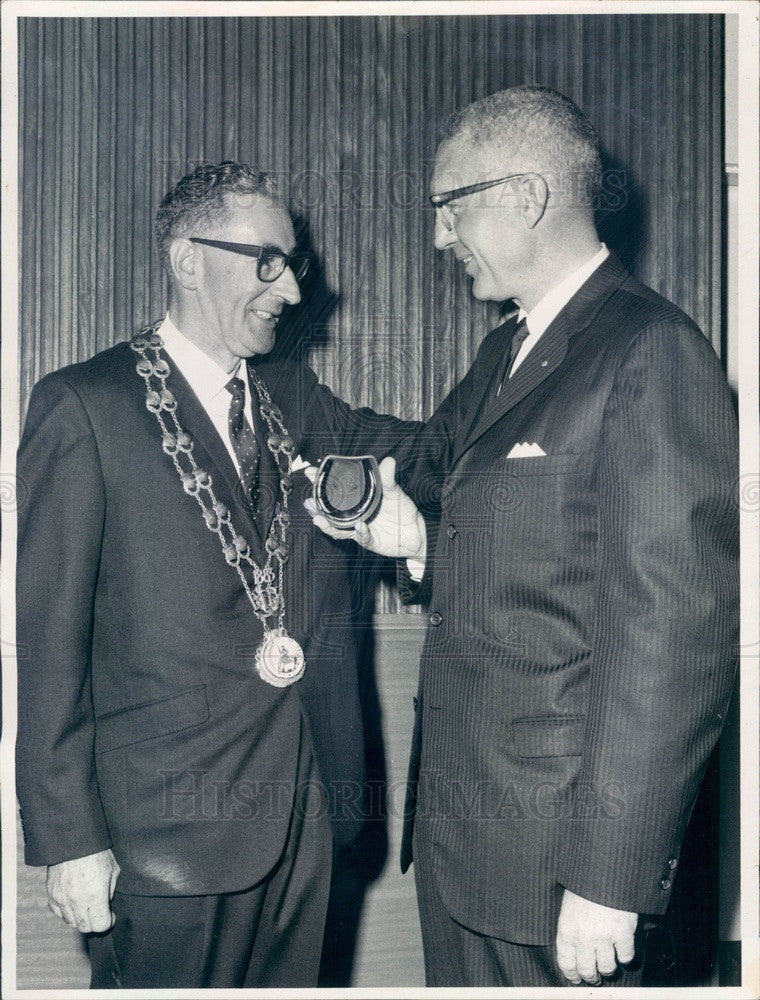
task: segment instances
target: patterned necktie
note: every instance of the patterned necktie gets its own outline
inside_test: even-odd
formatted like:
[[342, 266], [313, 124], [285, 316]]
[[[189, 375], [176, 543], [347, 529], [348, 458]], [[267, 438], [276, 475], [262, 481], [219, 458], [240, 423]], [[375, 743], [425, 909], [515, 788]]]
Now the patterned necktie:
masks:
[[530, 331], [527, 326], [526, 320], [523, 318], [517, 326], [512, 339], [509, 356], [502, 377], [498, 386], [496, 395], [499, 396], [507, 379], [519, 352]]
[[232, 377], [225, 387], [232, 395], [228, 416], [228, 426], [231, 442], [238, 462], [245, 501], [254, 514], [258, 509], [260, 500], [258, 481], [259, 477], [260, 449], [253, 430], [244, 414], [245, 394], [245, 386], [242, 378]]

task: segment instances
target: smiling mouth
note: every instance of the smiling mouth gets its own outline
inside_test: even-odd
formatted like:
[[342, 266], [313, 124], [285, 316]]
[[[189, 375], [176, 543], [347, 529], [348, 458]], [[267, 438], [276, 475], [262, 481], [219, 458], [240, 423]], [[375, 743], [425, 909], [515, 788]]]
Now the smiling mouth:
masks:
[[470, 263], [473, 259], [473, 255], [469, 254], [460, 258], [460, 263], [465, 266]]
[[268, 311], [254, 308], [252, 311], [253, 313], [267, 321], [276, 321], [279, 319], [279, 315]]

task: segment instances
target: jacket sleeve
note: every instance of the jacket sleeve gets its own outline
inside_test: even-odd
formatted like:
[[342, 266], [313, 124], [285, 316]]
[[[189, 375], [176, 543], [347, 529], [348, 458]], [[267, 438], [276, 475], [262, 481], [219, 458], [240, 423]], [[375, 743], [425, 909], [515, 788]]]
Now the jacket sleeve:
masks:
[[18, 692], [17, 787], [25, 838], [25, 858], [29, 865], [51, 864], [101, 851], [111, 845], [97, 787], [93, 749], [94, 725], [90, 675], [93, 612], [105, 510], [104, 488], [95, 438], [81, 399], [62, 376], [44, 378], [33, 391], [16, 467], [29, 499], [19, 512], [17, 575], [17, 640], [26, 655], [19, 659]]
[[314, 464], [329, 454], [357, 455], [370, 454], [380, 460], [392, 452], [407, 435], [416, 431], [422, 425], [416, 421], [405, 421], [391, 415], [378, 413], [368, 407], [354, 408], [334, 394], [328, 386], [320, 383], [316, 374], [309, 366], [296, 357], [275, 357], [256, 364], [256, 371], [265, 381], [274, 400], [284, 412], [286, 425], [294, 432], [301, 457]]
[[[681, 843], [705, 767], [723, 725], [736, 668], [738, 587], [737, 437], [735, 415], [722, 371], [705, 338], [683, 321], [655, 324], [638, 335], [621, 364], [605, 411], [598, 485], [598, 577], [584, 762], [576, 793], [559, 881], [572, 892], [606, 905], [635, 912], [662, 913], [667, 906]], [[613, 810], [598, 808], [603, 801], [615, 803]]]

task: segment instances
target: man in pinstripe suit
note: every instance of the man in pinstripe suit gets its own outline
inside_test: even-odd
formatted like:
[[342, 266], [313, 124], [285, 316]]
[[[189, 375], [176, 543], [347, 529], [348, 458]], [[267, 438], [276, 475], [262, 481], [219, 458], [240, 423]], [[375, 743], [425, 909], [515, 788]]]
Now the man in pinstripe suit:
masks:
[[430, 623], [422, 659], [411, 767], [410, 808], [401, 862], [406, 869], [414, 856], [428, 985], [556, 986], [583, 982], [640, 983], [641, 957], [635, 931], [667, 908], [686, 826], [711, 751], [720, 733], [735, 673], [737, 587], [736, 424], [725, 379], [707, 340], [680, 310], [634, 279], [598, 239], [592, 206], [602, 178], [596, 131], [573, 103], [546, 88], [519, 87], [486, 97], [460, 112], [438, 151], [431, 186], [438, 250], [451, 250], [473, 280], [472, 295], [481, 300], [514, 300], [520, 309], [484, 339], [473, 366], [399, 460], [398, 487], [392, 459], [383, 464], [385, 500], [378, 520], [355, 529], [358, 542], [388, 555], [417, 557], [405, 582], [406, 599], [430, 602]]

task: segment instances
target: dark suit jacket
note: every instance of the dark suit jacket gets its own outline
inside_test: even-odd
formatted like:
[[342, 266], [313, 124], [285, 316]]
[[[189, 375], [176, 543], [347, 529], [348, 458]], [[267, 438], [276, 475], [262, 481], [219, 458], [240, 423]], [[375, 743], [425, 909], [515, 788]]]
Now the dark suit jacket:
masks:
[[[561, 312], [497, 398], [495, 393], [516, 321], [508, 322], [485, 337], [471, 370], [429, 422], [404, 461], [400, 479], [427, 515], [430, 555], [417, 600], [429, 598], [431, 618], [423, 654], [411, 771], [412, 788], [419, 795], [416, 821], [433, 857], [439, 891], [452, 917], [476, 931], [522, 944], [553, 942], [562, 887], [602, 904], [635, 912], [662, 913], [667, 905], [684, 833], [708, 756], [718, 738], [734, 678], [737, 634], [737, 447], [735, 417], [724, 376], [709, 344], [685, 314], [628, 275], [615, 257], [610, 256]], [[539, 444], [546, 457], [509, 458], [514, 444]], [[410, 823], [406, 830], [402, 867], [411, 861]]]
[[[289, 824], [303, 708], [338, 841], [350, 841], [360, 825], [363, 754], [357, 683], [360, 632], [356, 625], [355, 546], [333, 542], [314, 529], [302, 503], [312, 488], [302, 472], [293, 476], [291, 554], [285, 571], [286, 625], [305, 650], [307, 673], [295, 686], [277, 690], [258, 678], [253, 658], [262, 633], [234, 569], [225, 563], [218, 538], [205, 527], [197, 501], [183, 492], [176, 470], [163, 450], [156, 417], [145, 408], [145, 385], [135, 372], [136, 355], [125, 343], [46, 377], [33, 390], [18, 461], [18, 474], [28, 487], [29, 500], [19, 516], [18, 639], [30, 652], [19, 668], [18, 787], [29, 865], [52, 864], [112, 847], [122, 870], [118, 888], [136, 894], [203, 894], [239, 890], [261, 880], [279, 859]], [[255, 367], [283, 412], [298, 453], [314, 463], [330, 451], [385, 454], [411, 426], [366, 410], [351, 411], [303, 367], [263, 361]], [[254, 542], [256, 561], [263, 563], [262, 541], [240, 497], [237, 472], [224, 445], [185, 379], [175, 370], [167, 383], [177, 396], [180, 420], [196, 441], [195, 460], [212, 475], [216, 496], [230, 508], [235, 526]]]

